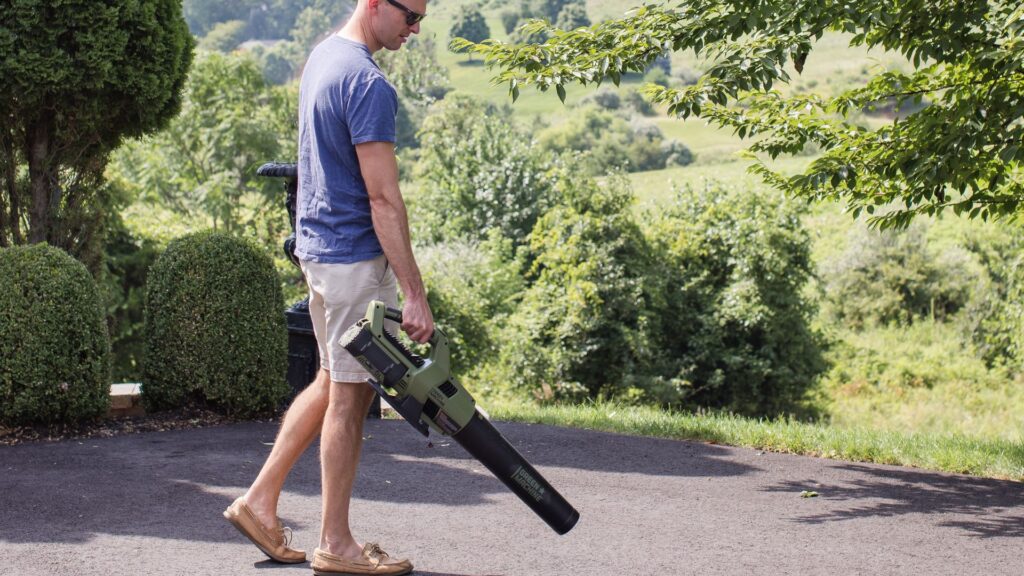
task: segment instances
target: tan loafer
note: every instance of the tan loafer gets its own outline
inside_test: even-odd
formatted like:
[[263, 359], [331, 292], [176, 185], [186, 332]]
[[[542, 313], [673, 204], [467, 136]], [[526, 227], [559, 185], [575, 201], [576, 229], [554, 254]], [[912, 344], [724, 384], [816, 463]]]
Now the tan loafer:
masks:
[[413, 567], [410, 561], [406, 559], [393, 559], [375, 543], [367, 543], [363, 548], [361, 558], [348, 558], [327, 553], [319, 548], [315, 550], [312, 566], [315, 576], [357, 575], [377, 575], [398, 576], [410, 573]]
[[257, 518], [240, 496], [223, 513], [224, 517], [265, 554], [274, 561], [289, 564], [301, 563], [306, 561], [306, 555], [304, 551], [290, 548], [290, 530], [282, 526], [279, 519], [275, 528], [267, 529]]

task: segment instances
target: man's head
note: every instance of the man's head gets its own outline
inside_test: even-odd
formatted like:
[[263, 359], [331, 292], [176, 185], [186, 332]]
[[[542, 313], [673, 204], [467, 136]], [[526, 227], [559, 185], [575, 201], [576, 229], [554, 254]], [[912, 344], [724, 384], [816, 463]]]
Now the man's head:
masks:
[[381, 48], [386, 48], [390, 50], [398, 50], [407, 40], [410, 35], [420, 33], [420, 22], [426, 14], [426, 8], [427, 0], [367, 0], [364, 27], [368, 35], [367, 42], [372, 51]]

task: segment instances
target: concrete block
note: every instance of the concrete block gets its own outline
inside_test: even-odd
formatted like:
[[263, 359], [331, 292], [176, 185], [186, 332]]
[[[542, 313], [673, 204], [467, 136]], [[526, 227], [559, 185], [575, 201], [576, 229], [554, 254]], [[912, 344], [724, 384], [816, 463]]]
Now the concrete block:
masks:
[[141, 384], [137, 383], [122, 383], [118, 384], [112, 384], [110, 388], [110, 408], [107, 414], [108, 417], [119, 417], [140, 416], [145, 414], [141, 401]]

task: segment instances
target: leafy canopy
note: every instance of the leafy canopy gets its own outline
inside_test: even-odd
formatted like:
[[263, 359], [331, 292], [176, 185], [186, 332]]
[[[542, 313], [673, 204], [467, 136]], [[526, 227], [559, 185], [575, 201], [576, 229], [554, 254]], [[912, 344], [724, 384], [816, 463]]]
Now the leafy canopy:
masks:
[[38, 0], [3, 0], [0, 7], [0, 79], [0, 155], [0, 246], [44, 241], [65, 249], [81, 259], [94, 259], [111, 200], [102, 193], [104, 167], [110, 152], [125, 140], [162, 129], [181, 108], [181, 94], [192, 57], [193, 40], [186, 27], [179, 0], [135, 0], [120, 2], [85, 0], [46, 2]]
[[[559, 31], [538, 20], [524, 28], [550, 38], [540, 45], [511, 45], [492, 40], [474, 44], [457, 38], [451, 48], [482, 54], [490, 66], [500, 68], [495, 82], [506, 83], [514, 100], [523, 86], [555, 90], [563, 101], [567, 83], [596, 84], [609, 79], [617, 84], [624, 72], [642, 71], [659, 56], [672, 51], [691, 51], [709, 62], [706, 72], [695, 85], [679, 88], [645, 85], [645, 96], [681, 118], [695, 116], [732, 130], [742, 138], [756, 137], [748, 152], [773, 158], [815, 146], [823, 152], [802, 174], [783, 177], [760, 160], [751, 168], [779, 189], [810, 199], [844, 200], [855, 215], [866, 212], [875, 226], [905, 227], [915, 214], [934, 214], [951, 207], [956, 213], [984, 219], [1019, 214], [1024, 196], [1024, 121], [1024, 7], [1015, 1], [947, 0], [692, 0], [642, 6], [621, 18], [573, 31]], [[867, 85], [828, 98], [815, 95], [783, 95], [773, 88], [800, 72], [821, 36], [829, 31], [849, 34], [850, 44], [902, 53], [914, 66], [909, 74], [891, 71], [876, 74]], [[917, 105], [917, 112], [898, 114], [892, 122], [873, 130], [853, 123], [852, 116], [863, 109], [893, 103], [897, 110]]]
[[187, 82], [181, 114], [162, 131], [149, 138], [128, 144], [115, 154], [109, 173], [109, 178], [136, 199], [154, 201], [182, 215], [197, 217], [205, 225], [231, 232], [258, 228], [258, 215], [266, 210], [281, 209], [280, 183], [255, 175], [257, 167], [267, 161], [293, 157], [294, 130], [292, 121], [295, 104], [294, 94], [286, 88], [268, 86], [256, 62], [243, 54], [225, 55], [213, 52], [200, 52]]

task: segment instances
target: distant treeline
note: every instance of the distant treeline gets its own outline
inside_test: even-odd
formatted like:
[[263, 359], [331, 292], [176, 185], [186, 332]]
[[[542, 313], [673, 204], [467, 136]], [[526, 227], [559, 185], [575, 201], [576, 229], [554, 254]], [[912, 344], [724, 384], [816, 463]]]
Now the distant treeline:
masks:
[[[205, 36], [219, 25], [234, 21], [239, 21], [245, 24], [244, 39], [291, 39], [293, 29], [301, 19], [310, 19], [315, 15], [339, 16], [349, 13], [357, 3], [353, 0], [184, 0], [183, 4], [184, 14], [189, 27], [193, 34], [198, 37]], [[330, 28], [330, 19], [319, 22], [326, 28]]]

